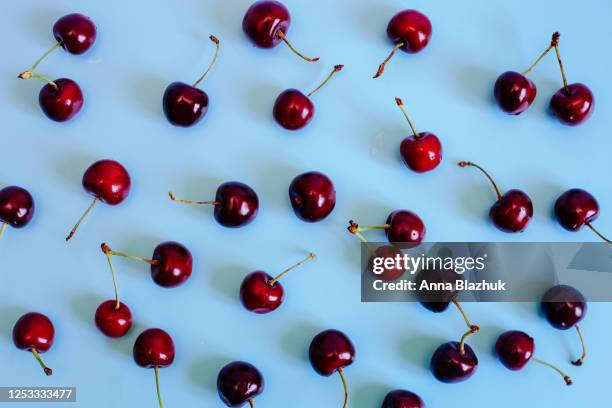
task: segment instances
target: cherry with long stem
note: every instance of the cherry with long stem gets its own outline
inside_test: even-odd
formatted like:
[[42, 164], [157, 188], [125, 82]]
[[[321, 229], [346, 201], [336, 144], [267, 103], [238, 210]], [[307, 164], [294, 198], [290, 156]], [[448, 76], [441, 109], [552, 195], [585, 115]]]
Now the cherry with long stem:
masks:
[[342, 368], [341, 367], [337, 370], [338, 372], [340, 377], [343, 384], [344, 396], [343, 408], [347, 408], [349, 394], [348, 393], [348, 387], [346, 379]]
[[502, 194], [500, 190], [492, 177], [480, 166], [474, 163], [467, 161], [462, 161], [457, 164], [461, 167], [468, 167], [468, 166], [477, 168], [478, 169], [486, 176], [491, 183], [496, 193], [498, 200], [502, 200]]
[[95, 206], [99, 200], [99, 198], [95, 197], [93, 201], [74, 226], [65, 240], [68, 241], [74, 236], [79, 227], [83, 221], [85, 219]]
[[30, 351], [38, 362], [46, 375], [51, 376], [53, 372], [51, 368], [47, 367], [37, 350], [35, 348], [31, 348]]
[[373, 79], [380, 77], [383, 73], [386, 66], [386, 65], [398, 50], [406, 45], [406, 43], [402, 41], [395, 45], [390, 53], [384, 61], [380, 64], [376, 73], [373, 77]]
[[278, 281], [284, 276], [288, 273], [295, 269], [299, 267], [308, 261], [316, 258], [316, 254], [311, 252], [307, 257], [297, 263], [286, 269], [280, 273], [272, 279], [267, 282], [270, 287], [274, 286], [277, 281]]
[[335, 65], [332, 71], [324, 81], [317, 87], [306, 96], [311, 97], [328, 83], [336, 73], [340, 72], [344, 67], [344, 65], [340, 64], [339, 65]]
[[560, 34], [557, 32], [555, 32], [552, 37], [551, 43], [549, 45], [545, 50], [531, 66], [521, 73], [526, 76], [528, 74], [539, 64], [542, 60], [553, 48], [557, 49], [559, 42]]
[[216, 45], [216, 50], [213, 58], [211, 62], [204, 73], [196, 80], [192, 86], [194, 87], [194, 88], [198, 86], [207, 75], [216, 63], [220, 50], [220, 43], [219, 39], [215, 36], [214, 35], [210, 35], [209, 37], [212, 42]]
[[578, 324], [574, 324], [579, 337], [582, 349], [582, 353], [580, 357], [576, 360], [571, 362], [573, 365], [577, 366], [581, 366], [585, 360], [587, 351], [586, 350], [586, 346], [582, 332]]
[[402, 99], [398, 98], [395, 98], [396, 103], [398, 107], [399, 107], [408, 123], [413, 133], [415, 138], [418, 139], [421, 137], [419, 133], [416, 129], [411, 120], [407, 112], [403, 103]]
[[304, 55], [300, 52], [290, 43], [285, 34], [281, 29], [276, 32], [276, 36], [280, 38], [289, 48], [289, 49], [301, 58], [308, 62], [314, 62], [319, 61], [320, 57], [310, 58]]

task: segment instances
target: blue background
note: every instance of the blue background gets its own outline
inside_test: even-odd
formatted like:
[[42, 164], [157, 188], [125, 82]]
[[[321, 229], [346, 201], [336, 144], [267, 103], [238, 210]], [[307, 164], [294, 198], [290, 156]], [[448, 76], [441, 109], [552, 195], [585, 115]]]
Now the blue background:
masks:
[[[160, 372], [166, 407], [222, 406], [215, 389], [216, 373], [227, 362], [240, 358], [259, 366], [268, 384], [256, 407], [341, 406], [340, 378], [320, 378], [309, 366], [306, 355], [311, 336], [330, 326], [347, 332], [357, 348], [356, 362], [346, 370], [354, 408], [377, 407], [388, 390], [403, 387], [420, 394], [429, 407], [609, 406], [610, 323], [611, 304], [592, 304], [583, 325], [590, 353], [582, 369], [568, 363], [580, 353], [576, 333], [555, 331], [538, 315], [536, 304], [465, 304], [472, 320], [482, 326], [482, 333], [470, 339], [481, 361], [477, 372], [471, 380], [454, 386], [437, 383], [428, 371], [429, 356], [439, 343], [458, 338], [464, 327], [455, 310], [437, 316], [414, 304], [360, 304], [358, 241], [344, 230], [350, 217], [364, 224], [383, 222], [391, 210], [408, 207], [426, 222], [429, 241], [542, 241], [597, 240], [589, 231], [567, 233], [551, 219], [552, 202], [565, 188], [584, 187], [598, 197], [603, 211], [595, 226], [612, 235], [611, 150], [609, 122], [612, 61], [606, 47], [612, 35], [612, 3], [603, 0], [530, 2], [362, 0], [358, 1], [284, 0], [294, 16], [289, 37], [305, 54], [321, 56], [319, 64], [303, 63], [282, 46], [268, 52], [252, 47], [241, 31], [241, 20], [250, 1], [92, 1], [43, 1], [1, 2], [0, 74], [2, 130], [0, 185], [17, 184], [33, 192], [38, 210], [32, 223], [24, 230], [8, 229], [0, 242], [1, 285], [0, 308], [0, 385], [78, 386], [78, 407], [156, 406], [153, 372], [134, 365], [131, 355], [132, 342], [143, 328], [158, 326], [170, 332], [176, 343], [176, 362]], [[596, 111], [590, 121], [577, 128], [564, 127], [546, 114], [548, 99], [562, 84], [553, 54], [531, 74], [540, 94], [529, 111], [519, 117], [504, 116], [492, 103], [492, 85], [502, 71], [526, 69], [546, 46], [554, 29], [562, 32], [561, 49], [570, 82], [586, 82], [596, 96]], [[183, 287], [167, 290], [154, 285], [144, 264], [116, 259], [122, 300], [132, 308], [136, 325], [127, 337], [110, 341], [91, 322], [98, 303], [113, 296], [110, 274], [98, 244], [106, 240], [113, 248], [148, 257], [159, 242], [172, 239], [184, 243], [194, 253], [195, 271]], [[99, 37], [92, 51], [79, 57], [56, 51], [38, 70], [46, 76], [75, 78], [85, 92], [85, 107], [74, 121], [60, 124], [45, 119], [36, 101], [41, 81], [19, 81], [15, 78], [52, 44], [51, 27], [58, 17], [76, 10], [94, 18]], [[91, 201], [79, 184], [85, 167], [102, 157], [120, 160], [131, 172], [133, 187], [129, 200], [117, 207], [98, 206], [69, 245], [63, 241], [66, 234]], [[212, 102], [207, 118], [193, 129], [173, 128], [161, 112], [161, 95], [170, 81], [195, 81], [212, 57], [211, 32], [222, 40], [219, 63], [202, 84]], [[236, 230], [221, 228], [212, 217], [212, 209], [174, 204], [166, 197], [167, 190], [194, 199], [211, 199], [219, 183], [236, 179], [251, 185], [261, 197], [260, 214], [251, 226]], [[477, 170], [457, 168], [458, 160], [473, 160], [489, 169], [503, 189], [522, 188], [534, 199], [535, 217], [523, 235], [498, 233], [485, 216], [494, 199], [493, 191]], [[236, 296], [243, 275], [258, 268], [273, 274], [303, 257], [308, 250], [318, 253], [318, 259], [283, 279], [287, 297], [281, 309], [261, 317], [244, 311]], [[308, 170], [324, 171], [335, 182], [338, 200], [334, 213], [322, 223], [306, 225], [292, 214], [286, 189], [294, 176]], [[384, 34], [388, 19], [397, 11], [411, 6], [429, 15], [435, 30], [430, 45], [419, 55], [397, 54], [380, 80], [369, 79], [391, 48]], [[317, 114], [308, 129], [290, 134], [273, 123], [270, 111], [277, 94], [289, 86], [311, 91], [338, 62], [347, 66], [315, 99]], [[523, 329], [536, 338], [538, 357], [558, 363], [574, 377], [575, 385], [568, 389], [555, 373], [532, 363], [519, 373], [507, 371], [490, 353], [495, 337], [505, 329]], [[402, 97], [418, 129], [436, 132], [444, 146], [444, 160], [438, 169], [424, 176], [410, 172], [398, 159], [398, 145], [410, 133], [393, 100]], [[45, 379], [31, 355], [15, 349], [9, 336], [14, 322], [25, 310], [43, 311], [53, 319], [57, 334], [54, 347], [44, 357], [56, 374]]]

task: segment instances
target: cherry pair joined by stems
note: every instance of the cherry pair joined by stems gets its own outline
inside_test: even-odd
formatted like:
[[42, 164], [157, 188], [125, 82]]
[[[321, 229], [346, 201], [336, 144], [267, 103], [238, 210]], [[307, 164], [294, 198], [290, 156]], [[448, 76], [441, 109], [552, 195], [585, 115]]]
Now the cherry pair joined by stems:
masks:
[[599, 204], [593, 195], [583, 189], [573, 188], [563, 193], [556, 201], [554, 207], [554, 213], [557, 220], [563, 228], [569, 231], [579, 231], [584, 225], [590, 229], [605, 242], [612, 244], [612, 241], [597, 230], [591, 223], [599, 217]]
[[243, 19], [242, 26], [244, 32], [254, 45], [260, 48], [268, 49], [276, 47], [280, 42], [284, 42], [296, 55], [309, 62], [317, 62], [319, 58], [311, 58], [307, 57], [301, 53], [288, 41], [287, 36], [291, 21], [290, 13], [286, 7], [281, 3], [277, 1], [257, 1], [248, 8]]
[[284, 300], [284, 289], [279, 280], [291, 271], [299, 267], [306, 262], [316, 257], [315, 253], [310, 253], [305, 259], [286, 269], [274, 277], [263, 271], [255, 271], [248, 274], [244, 279], [240, 288], [240, 298], [241, 302], [246, 309], [255, 313], [260, 314], [270, 313], [278, 308]]
[[296, 176], [292, 181], [289, 187], [289, 198], [293, 209], [296, 216], [303, 221], [312, 223], [321, 221], [329, 216], [335, 207], [336, 203], [336, 191], [333, 182], [325, 174], [315, 171], [311, 171]]
[[474, 330], [469, 330], [463, 334], [459, 342], [453, 341], [442, 344], [435, 351], [432, 356], [430, 364], [430, 368], [435, 378], [444, 383], [455, 383], [467, 380], [475, 373], [478, 365], [478, 358], [473, 350], [465, 341], [468, 336], [474, 333]]
[[26, 189], [16, 186], [8, 186], [0, 190], [0, 238], [8, 225], [14, 228], [22, 228], [29, 224], [35, 212], [35, 203], [32, 196]]
[[159, 368], [167, 367], [173, 363], [175, 356], [175, 346], [172, 338], [168, 333], [161, 329], [157, 328], [152, 328], [144, 331], [139, 335], [134, 344], [133, 349], [133, 358], [137, 365], [146, 368], [153, 368], [155, 376], [157, 398], [160, 408], [164, 408], [161, 396], [159, 377]]
[[40, 313], [34, 312], [29, 312], [20, 317], [13, 327], [12, 337], [15, 345], [18, 349], [25, 350], [31, 352], [36, 359], [47, 376], [52, 375], [52, 369], [46, 366], [41, 357], [40, 354], [47, 352], [53, 346], [55, 332], [54, 327], [50, 319], [46, 316]]
[[278, 96], [274, 104], [273, 111], [273, 116], [277, 123], [287, 130], [296, 130], [304, 128], [312, 119], [314, 115], [315, 109], [314, 105], [310, 98], [330, 81], [332, 77], [343, 69], [344, 65], [336, 65], [327, 78], [315, 89], [306, 95], [296, 89], [291, 88], [284, 91]]
[[241, 361], [236, 361], [228, 364], [221, 369], [218, 375], [217, 382], [217, 388], [220, 399], [229, 407], [239, 407], [246, 403], [252, 408], [254, 407], [254, 399], [264, 391], [265, 383], [263, 376], [256, 367], [249, 363]]

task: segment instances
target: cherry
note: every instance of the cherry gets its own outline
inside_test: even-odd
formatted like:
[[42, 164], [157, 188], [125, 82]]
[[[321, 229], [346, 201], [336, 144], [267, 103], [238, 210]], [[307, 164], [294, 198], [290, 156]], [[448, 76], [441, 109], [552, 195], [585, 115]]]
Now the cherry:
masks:
[[583, 123], [589, 119], [593, 112], [594, 108], [594, 97], [590, 89], [586, 85], [579, 83], [568, 84], [567, 81], [557, 42], [554, 46], [561, 73], [563, 83], [563, 87], [556, 92], [552, 97], [550, 101], [550, 108], [552, 112], [563, 125], [576, 126]]
[[245, 15], [242, 24], [243, 30], [247, 36], [255, 46], [266, 49], [275, 48], [282, 40], [296, 55], [309, 62], [316, 62], [320, 58], [308, 58], [295, 49], [286, 36], [290, 26], [291, 18], [288, 10], [282, 3], [275, 1], [257, 1], [250, 6]]
[[71, 54], [79, 55], [84, 53], [92, 46], [96, 39], [97, 32], [96, 27], [89, 17], [83, 15], [78, 13], [72, 13], [64, 16], [57, 20], [53, 27], [53, 34], [59, 45]]
[[40, 89], [39, 98], [39, 103], [43, 111], [48, 118], [55, 121], [60, 122], [68, 121], [79, 113], [83, 105], [83, 95], [81, 89], [75, 81], [65, 78], [61, 78], [47, 84]]
[[383, 74], [386, 65], [398, 49], [410, 54], [419, 52], [427, 46], [432, 34], [432, 26], [430, 21], [427, 16], [415, 10], [403, 10], [394, 15], [389, 22], [387, 28], [387, 36], [394, 45], [393, 50], [379, 67], [373, 78], [377, 78]]
[[355, 358], [355, 350], [353, 345], [349, 338], [342, 332], [338, 330], [331, 329], [323, 331], [314, 337], [309, 348], [309, 359], [313, 368], [319, 375], [329, 377], [336, 371], [340, 375], [344, 389], [344, 401], [343, 408], [347, 408], [348, 398], [348, 389], [343, 370], [346, 367], [352, 364]]
[[221, 369], [218, 375], [217, 382], [217, 388], [220, 399], [229, 407], [239, 407], [248, 402], [251, 408], [254, 407], [253, 399], [262, 393], [265, 387], [265, 382], [263, 377], [259, 370], [251, 364], [243, 361], [236, 361], [228, 364]]
[[31, 220], [35, 211], [35, 203], [30, 193], [26, 190], [17, 186], [8, 186], [0, 190], [0, 237], [8, 224], [15, 228], [24, 228]]
[[466, 337], [474, 333], [468, 330], [462, 337], [460, 342], [452, 341], [442, 344], [437, 348], [432, 356], [430, 364], [430, 368], [435, 378], [444, 383], [454, 383], [464, 381], [468, 379], [475, 373], [478, 363], [478, 359], [472, 348], [465, 342]]
[[39, 355], [46, 352], [52, 347], [54, 339], [55, 331], [51, 320], [46, 316], [40, 313], [34, 312], [29, 312], [20, 317], [14, 326], [12, 334], [13, 342], [18, 349], [30, 351], [34, 356], [47, 376], [52, 375], [52, 369], [48, 368]]
[[530, 197], [523, 191], [516, 189], [509, 190], [503, 195], [490, 175], [481, 167], [475, 163], [463, 161], [459, 163], [460, 167], [470, 166], [479, 169], [489, 180], [493, 186], [497, 195], [497, 201], [490, 207], [489, 215], [495, 226], [502, 231], [509, 233], [523, 232], [528, 225], [533, 215], [533, 206]]
[[213, 67], [217, 59], [220, 48], [220, 41], [212, 34], [209, 39], [216, 44], [216, 51], [212, 61], [206, 70], [198, 80], [192, 85], [177, 81], [170, 84], [166, 89], [163, 96], [163, 107], [164, 113], [168, 121], [175, 126], [188, 127], [197, 123], [207, 114], [209, 103], [209, 99], [207, 93], [197, 87]]
[[277, 97], [273, 109], [273, 116], [277, 123], [287, 130], [297, 130], [303, 128], [311, 121], [315, 111], [314, 105], [310, 99], [313, 95], [329, 82], [329, 81], [335, 74], [343, 69], [344, 65], [336, 65], [324, 82], [307, 95], [305, 95], [296, 89], [288, 89], [284, 91]]
[[252, 188], [245, 184], [237, 181], [222, 183], [216, 191], [215, 201], [195, 201], [179, 199], [170, 192], [169, 195], [171, 200], [184, 203], [198, 205], [214, 205], [214, 216], [217, 222], [223, 226], [231, 228], [242, 227], [251, 223], [255, 218], [259, 209], [259, 200], [257, 194]]
[[131, 186], [131, 179], [126, 169], [118, 162], [111, 160], [101, 160], [92, 164], [85, 172], [82, 180], [82, 184], [85, 191], [95, 197], [92, 203], [77, 222], [65, 240], [69, 241], [74, 235], [82, 222], [94, 207], [98, 201], [114, 206], [119, 204], [125, 200], [129, 194]]
[[289, 187], [289, 196], [292, 207], [297, 217], [306, 222], [318, 222], [324, 219], [331, 213], [335, 206], [336, 202], [336, 193], [335, 188], [332, 182], [325, 174], [315, 171], [311, 171], [299, 175], [294, 178]]
[[555, 202], [554, 211], [556, 217], [561, 226], [570, 231], [578, 231], [585, 225], [589, 228], [605, 241], [612, 244], [612, 241], [604, 236], [592, 226], [592, 222], [598, 218], [599, 214], [599, 205], [595, 197], [583, 189], [573, 188], [563, 193]]
[[396, 210], [389, 214], [385, 224], [361, 227], [353, 221], [349, 221], [348, 231], [360, 238], [363, 242], [367, 242], [360, 232], [362, 232], [374, 229], [383, 229], [390, 243], [395, 244], [417, 244], [422, 242], [425, 238], [426, 230], [424, 223], [418, 215], [408, 210]]
[[102, 333], [111, 338], [118, 338], [124, 336], [129, 331], [132, 326], [132, 314], [128, 306], [115, 300], [107, 300], [99, 305], [95, 314], [95, 324]]
[[256, 271], [252, 272], [245, 277], [240, 288], [240, 298], [241, 302], [246, 309], [255, 313], [260, 314], [270, 313], [278, 308], [282, 303], [284, 296], [284, 289], [279, 281], [284, 275], [308, 261], [316, 257], [315, 253], [310, 253], [307, 258], [288, 268], [273, 278], [272, 276], [263, 271]]
[[154, 282], [160, 286], [168, 288], [180, 286], [191, 276], [193, 267], [193, 260], [190, 251], [184, 246], [177, 242], [170, 241], [163, 242], [156, 246], [151, 259], [144, 258], [119, 252], [113, 250], [105, 243], [101, 244], [101, 249], [107, 256], [111, 270], [114, 276], [113, 266], [111, 260], [111, 256], [120, 256], [135, 260], [144, 262], [150, 265], [151, 275]]
[[399, 256], [403, 256], [403, 252], [395, 246], [387, 245], [377, 247], [373, 252], [370, 247], [371, 256], [368, 260], [368, 270], [373, 273], [377, 278], [386, 281], [394, 281], [400, 278], [405, 273], [405, 269], [393, 262], [391, 266], [387, 265], [383, 261], [383, 272], [379, 274], [374, 274], [374, 260], [376, 258], [381, 258], [385, 260], [389, 258], [395, 260]]
[[585, 317], [587, 310], [587, 303], [585, 297], [576, 289], [567, 285], [558, 285], [549, 289], [543, 296], [541, 303], [541, 308], [548, 322], [555, 328], [561, 330], [567, 330], [575, 327], [581, 343], [582, 349], [582, 353], [580, 358], [571, 363], [577, 366], [582, 365], [586, 357], [586, 347], [582, 332], [578, 323]]
[[421, 173], [432, 170], [438, 166], [442, 158], [442, 147], [438, 138], [435, 134], [428, 132], [417, 132], [408, 115], [404, 106], [403, 101], [399, 98], [394, 99], [402, 111], [414, 135], [406, 137], [401, 143], [400, 148], [400, 153], [406, 166], [416, 172]]
[[167, 367], [173, 363], [175, 356], [175, 350], [174, 343], [170, 335], [162, 329], [156, 328], [144, 330], [137, 338], [133, 348], [133, 356], [136, 364], [142, 367], [154, 369], [156, 384], [157, 396], [160, 408], [163, 408], [160, 390], [159, 379], [159, 368]]
[[521, 370], [530, 360], [551, 368], [558, 372], [564, 379], [568, 386], [572, 384], [571, 378], [558, 368], [547, 362], [540, 360], [533, 356], [535, 348], [534, 339], [524, 332], [514, 330], [502, 333], [498, 338], [495, 345], [495, 351], [497, 356], [504, 366], [509, 369], [514, 371]]
[[421, 398], [416, 394], [412, 392], [405, 390], [395, 390], [388, 393], [385, 398], [382, 404], [382, 408], [425, 408], [425, 404]]

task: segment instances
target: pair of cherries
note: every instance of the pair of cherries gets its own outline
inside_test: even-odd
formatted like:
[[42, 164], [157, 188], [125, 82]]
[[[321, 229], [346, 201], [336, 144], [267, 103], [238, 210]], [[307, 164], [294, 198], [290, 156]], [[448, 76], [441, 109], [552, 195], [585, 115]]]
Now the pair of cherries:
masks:
[[537, 92], [536, 86], [527, 76], [539, 63], [549, 51], [554, 48], [560, 68], [563, 83], [563, 87], [552, 96], [549, 106], [551, 111], [563, 125], [576, 126], [586, 121], [592, 115], [595, 103], [593, 94], [587, 86], [581, 83], [568, 84], [559, 51], [559, 42], [560, 34], [555, 31], [549, 46], [540, 56], [533, 65], [522, 73], [508, 71], [500, 75], [496, 81], [494, 88], [494, 97], [501, 110], [512, 115], [519, 115], [528, 109], [535, 99]]
[[57, 20], [53, 27], [53, 33], [56, 43], [40, 58], [36, 61], [30, 69], [17, 76], [22, 79], [37, 78], [46, 82], [39, 92], [39, 103], [42, 110], [49, 119], [60, 122], [64, 122], [69, 120], [79, 113], [82, 108], [84, 101], [82, 90], [74, 80], [66, 78], [52, 80], [36, 71], [40, 63], [51, 53], [60, 47], [71, 54], [76, 55], [82, 54], [89, 50], [96, 40], [97, 30], [95, 25], [90, 18], [78, 13], [72, 13], [64, 16]]

